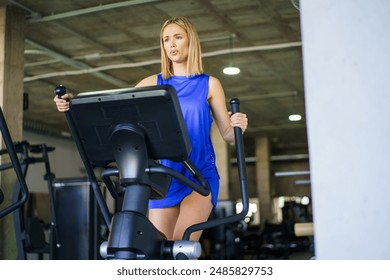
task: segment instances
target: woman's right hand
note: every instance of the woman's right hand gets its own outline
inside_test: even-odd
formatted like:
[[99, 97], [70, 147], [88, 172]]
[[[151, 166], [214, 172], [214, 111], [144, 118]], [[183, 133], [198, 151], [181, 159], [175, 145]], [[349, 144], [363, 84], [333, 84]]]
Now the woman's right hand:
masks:
[[59, 97], [56, 94], [53, 100], [55, 103], [59, 112], [66, 112], [68, 109], [69, 111], [69, 100], [75, 97], [71, 93], [67, 93]]

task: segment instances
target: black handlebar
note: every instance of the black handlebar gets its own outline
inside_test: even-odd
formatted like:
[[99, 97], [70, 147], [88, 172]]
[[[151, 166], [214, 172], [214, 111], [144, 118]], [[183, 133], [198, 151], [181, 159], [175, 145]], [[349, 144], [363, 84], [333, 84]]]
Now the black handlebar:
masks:
[[[99, 184], [98, 184], [93, 168], [88, 164], [88, 160], [83, 146], [79, 137], [73, 137], [74, 140], [79, 151], [80, 156], [83, 162], [86, 169], [87, 174], [90, 179], [91, 188], [93, 189], [94, 194], [102, 213], [105, 222], [109, 230], [111, 229], [111, 215], [102, 193], [101, 193]], [[68, 125], [72, 134], [77, 133], [76, 127], [70, 114], [69, 110], [64, 113], [66, 117]], [[67, 93], [66, 87], [62, 85], [58, 85], [54, 90], [55, 94], [60, 97]]]
[[[236, 146], [237, 161], [238, 165], [239, 177], [240, 181], [245, 180], [246, 182], [246, 173], [245, 156], [242, 132], [242, 129], [239, 127], [234, 127], [235, 140]], [[230, 101], [230, 102], [233, 114], [239, 112], [240, 110], [240, 103], [239, 99], [235, 98]]]
[[[13, 142], [4, 117], [2, 109], [0, 107], [0, 129], [5, 143], [14, 169], [17, 176], [17, 179], [21, 187], [20, 191], [20, 195], [17, 201], [0, 211], [0, 218], [1, 218], [16, 210], [16, 209], [20, 207], [27, 202], [29, 196], [29, 192], [22, 170], [18, 157], [15, 150]], [[3, 195], [2, 191], [1, 193], [2, 197]]]
[[4, 195], [1, 189], [0, 190], [0, 204], [3, 203], [4, 199]]
[[204, 178], [199, 170], [189, 161], [185, 160], [182, 163], [185, 167], [190, 173], [201, 185], [199, 185], [189, 179], [185, 176], [175, 170], [161, 165], [155, 166], [150, 167], [147, 171], [149, 173], [156, 173], [167, 174], [176, 179], [180, 182], [187, 186], [191, 188], [200, 194], [206, 196], [210, 194], [210, 187], [208, 183]]

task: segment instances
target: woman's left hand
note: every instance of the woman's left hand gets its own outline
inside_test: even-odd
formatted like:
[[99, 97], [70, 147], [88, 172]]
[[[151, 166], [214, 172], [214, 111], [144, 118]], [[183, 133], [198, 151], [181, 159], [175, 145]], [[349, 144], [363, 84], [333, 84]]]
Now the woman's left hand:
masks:
[[229, 112], [230, 118], [231, 126], [235, 127], [239, 127], [242, 129], [242, 133], [244, 133], [247, 128], [248, 124], [248, 119], [246, 114], [240, 112], [233, 114], [231, 113], [233, 112]]

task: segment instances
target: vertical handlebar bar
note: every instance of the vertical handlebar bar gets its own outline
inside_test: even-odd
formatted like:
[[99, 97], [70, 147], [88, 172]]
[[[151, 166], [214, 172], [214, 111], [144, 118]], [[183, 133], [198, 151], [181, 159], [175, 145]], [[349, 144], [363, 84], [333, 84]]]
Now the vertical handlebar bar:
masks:
[[[79, 151], [79, 153], [84, 164], [87, 173], [90, 180], [90, 183], [96, 199], [101, 210], [102, 215], [109, 230], [111, 229], [111, 216], [106, 203], [105, 202], [104, 198], [99, 186], [92, 166], [88, 164], [86, 153], [79, 137], [74, 137], [74, 140]], [[69, 110], [65, 112], [66, 119], [72, 135], [77, 135], [77, 131], [71, 115]], [[55, 88], [54, 92], [59, 98], [68, 92], [65, 86], [60, 85]]]

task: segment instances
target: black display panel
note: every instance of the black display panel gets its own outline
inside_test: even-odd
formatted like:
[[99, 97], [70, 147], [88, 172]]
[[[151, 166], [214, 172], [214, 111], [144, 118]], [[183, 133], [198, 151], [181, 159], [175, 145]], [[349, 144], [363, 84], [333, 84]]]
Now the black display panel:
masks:
[[89, 163], [98, 166], [104, 166], [115, 160], [110, 141], [111, 134], [116, 126], [122, 124], [129, 124], [135, 126], [143, 131], [146, 139], [150, 159], [169, 159], [175, 161], [181, 161], [188, 158], [191, 146], [179, 102], [174, 88], [167, 85], [159, 86], [100, 91], [80, 93], [70, 101], [70, 112], [80, 141], [84, 147]]

